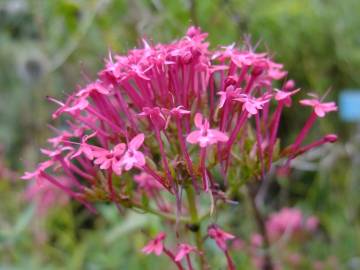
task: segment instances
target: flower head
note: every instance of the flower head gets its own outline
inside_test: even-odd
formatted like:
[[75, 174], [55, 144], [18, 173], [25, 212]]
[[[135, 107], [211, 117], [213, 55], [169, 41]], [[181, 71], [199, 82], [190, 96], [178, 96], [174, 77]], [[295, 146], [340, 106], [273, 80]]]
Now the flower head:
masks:
[[152, 253], [153, 253], [158, 256], [162, 254], [164, 247], [163, 241], [165, 240], [166, 236], [167, 235], [163, 232], [160, 232], [157, 236], [146, 245], [142, 250], [142, 252], [148, 255]]
[[291, 106], [291, 96], [295, 94], [301, 90], [299, 89], [298, 89], [291, 91], [284, 91], [276, 89], [275, 88], [276, 93], [275, 96], [275, 100], [279, 101], [283, 101], [287, 107]]
[[140, 167], [144, 166], [145, 164], [145, 158], [143, 153], [137, 150], [140, 148], [144, 141], [144, 134], [141, 133], [134, 137], [127, 146], [127, 150], [126, 151], [120, 162], [120, 165], [127, 171], [128, 171], [135, 166]]
[[188, 245], [190, 244], [181, 243], [180, 245], [179, 243], [179, 248], [177, 253], [175, 257], [175, 261], [180, 261], [185, 257], [192, 252], [198, 251], [197, 250], [194, 246]]
[[239, 88], [235, 89], [236, 88], [232, 85], [229, 85], [226, 89], [226, 91], [220, 91], [216, 94], [220, 95], [219, 108], [222, 108], [227, 100], [231, 101], [238, 97], [240, 93], [240, 89]]
[[211, 225], [208, 229], [208, 233], [209, 237], [213, 239], [216, 243], [220, 249], [224, 251], [227, 250], [227, 246], [226, 242], [227, 240], [231, 240], [235, 238], [235, 236], [220, 229], [219, 226], [215, 225]]
[[50, 160], [46, 160], [48, 161], [41, 162], [38, 166], [36, 170], [32, 172], [25, 172], [25, 174], [20, 178], [26, 180], [32, 179], [36, 179], [39, 180], [42, 178], [41, 175], [44, 171], [54, 165], [54, 161]]
[[195, 124], [195, 126], [199, 129], [192, 132], [188, 135], [186, 139], [188, 143], [194, 144], [198, 144], [203, 148], [215, 143], [220, 142], [225, 142], [228, 140], [228, 136], [224, 133], [218, 130], [209, 128], [209, 124], [208, 120], [203, 118], [203, 116], [199, 113], [197, 113], [194, 120]]
[[323, 117], [327, 114], [326, 113], [333, 111], [337, 111], [338, 108], [337, 107], [335, 103], [336, 102], [326, 102], [322, 103], [320, 100], [316, 99], [303, 99], [305, 100], [300, 100], [300, 104], [304, 105], [305, 106], [309, 106], [313, 107], [314, 111], [317, 116], [322, 118]]
[[243, 103], [243, 110], [245, 110], [247, 111], [249, 115], [255, 115], [259, 112], [258, 111], [263, 109], [264, 104], [268, 103], [270, 99], [268, 98], [254, 98], [250, 96], [245, 94], [241, 94], [236, 100], [237, 100]]
[[118, 165], [119, 162], [125, 150], [125, 143], [121, 143], [117, 145], [110, 151], [109, 150], [101, 148], [96, 148], [92, 150], [92, 155], [94, 158], [94, 163], [100, 166], [100, 169], [106, 170], [110, 168], [112, 168], [113, 171], [119, 175], [121, 174], [121, 169]]
[[149, 107], [144, 107], [143, 110], [143, 112], [138, 115], [143, 116], [148, 116], [151, 121], [153, 125], [161, 130], [165, 127], [166, 123], [166, 121], [165, 117], [161, 111], [162, 110], [158, 107], [151, 108]]

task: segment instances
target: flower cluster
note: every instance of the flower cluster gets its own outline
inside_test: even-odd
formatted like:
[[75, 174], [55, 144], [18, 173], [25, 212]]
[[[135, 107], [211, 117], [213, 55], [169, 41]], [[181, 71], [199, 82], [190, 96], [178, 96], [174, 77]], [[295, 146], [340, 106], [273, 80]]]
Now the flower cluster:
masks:
[[[152, 45], [143, 39], [143, 48], [130, 50], [126, 55], [109, 55], [104, 68], [99, 73], [97, 79], [73, 93], [64, 102], [49, 98], [60, 107], [53, 113], [53, 118], [62, 118], [67, 126], [67, 130], [55, 130], [57, 135], [49, 140], [50, 148], [41, 151], [48, 158], [40, 164], [34, 172], [27, 172], [22, 178], [50, 182], [95, 212], [94, 202], [109, 201], [123, 207], [140, 209], [169, 218], [173, 212], [178, 213], [174, 219], [199, 223], [198, 211], [194, 211], [194, 203], [198, 194], [205, 193], [211, 197], [211, 209], [215, 208], [218, 201], [227, 201], [226, 194], [221, 189], [237, 186], [252, 179], [259, 179], [272, 168], [274, 161], [282, 160], [286, 166], [296, 156], [322, 144], [336, 141], [336, 135], [329, 134], [315, 142], [303, 145], [317, 118], [337, 109], [333, 102], [324, 103], [317, 98], [301, 101], [301, 105], [312, 106], [312, 113], [292, 145], [280, 148], [278, 133], [283, 109], [292, 105], [291, 98], [299, 92], [292, 80], [286, 80], [287, 72], [266, 53], [257, 53], [249, 44], [239, 49], [233, 45], [211, 50], [206, 40], [207, 34], [195, 27], [190, 27], [185, 37], [171, 43]], [[181, 195], [184, 188], [190, 195], [193, 188], [196, 197], [189, 196], [188, 204], [183, 203]], [[176, 198], [175, 206], [166, 200], [165, 194], [170, 194]], [[223, 242], [216, 241], [224, 252]], [[154, 253], [158, 253], [162, 250], [158, 245]], [[235, 174], [240, 177], [235, 179], [228, 178]], [[208, 235], [217, 239], [210, 230]]]
[[294, 208], [284, 208], [277, 212], [272, 214], [267, 221], [266, 226], [268, 233], [270, 238], [274, 240], [278, 239], [286, 234], [295, 236], [293, 235], [310, 232], [310, 233], [317, 229], [319, 220], [314, 216], [304, 217], [304, 216], [300, 209]]

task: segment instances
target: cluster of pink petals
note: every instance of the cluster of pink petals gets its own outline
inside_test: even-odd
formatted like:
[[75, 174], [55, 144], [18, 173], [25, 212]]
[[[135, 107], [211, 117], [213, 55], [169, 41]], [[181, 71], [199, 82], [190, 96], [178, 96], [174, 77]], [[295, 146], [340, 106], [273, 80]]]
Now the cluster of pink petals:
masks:
[[277, 239], [285, 234], [294, 235], [298, 233], [307, 232], [312, 232], [316, 230], [319, 222], [317, 218], [314, 216], [305, 217], [301, 210], [296, 208], [283, 208], [278, 212], [271, 214], [269, 218], [266, 223], [266, 228], [270, 238], [273, 239]]
[[[142, 48], [134, 49], [123, 55], [109, 55], [104, 68], [99, 72], [96, 80], [70, 94], [64, 102], [49, 97], [58, 107], [53, 114], [53, 118], [61, 118], [66, 127], [62, 130], [54, 129], [56, 135], [48, 140], [50, 147], [41, 151], [46, 157], [34, 171], [25, 173], [23, 179], [36, 179], [40, 182], [46, 181], [60, 189], [92, 210], [94, 202], [110, 201], [131, 208], [148, 209], [152, 207], [163, 216], [189, 214], [189, 207], [182, 207], [181, 192], [183, 188], [192, 185], [198, 195], [202, 190], [210, 194], [212, 206], [225, 196], [218, 186], [228, 189], [228, 184], [262, 177], [271, 169], [275, 160], [284, 159], [290, 160], [302, 153], [320, 145], [336, 141], [336, 135], [329, 134], [317, 141], [304, 145], [311, 128], [319, 117], [338, 109], [333, 102], [324, 103], [318, 99], [304, 100], [300, 104], [314, 107], [294, 143], [282, 150], [275, 147], [279, 141], [278, 132], [284, 108], [292, 105], [292, 97], [299, 92], [292, 80], [286, 80], [287, 73], [281, 64], [274, 62], [267, 53], [258, 53], [249, 45], [239, 48], [232, 45], [211, 50], [207, 41], [207, 34], [195, 27], [190, 27], [184, 37], [168, 44], [152, 44], [144, 40]], [[208, 235], [226, 255], [230, 269], [235, 269], [229, 255], [226, 243], [235, 237], [214, 225], [208, 228]], [[166, 234], [161, 234], [142, 250], [146, 253], [159, 255], [165, 250], [163, 244]], [[195, 249], [182, 244], [177, 256], [167, 253], [176, 263]], [[281, 221], [269, 223], [269, 230], [279, 231]], [[239, 175], [236, 179], [227, 182], [228, 175]], [[176, 199], [176, 204], [170, 203], [173, 195]], [[284, 85], [277, 90], [274, 85]]]

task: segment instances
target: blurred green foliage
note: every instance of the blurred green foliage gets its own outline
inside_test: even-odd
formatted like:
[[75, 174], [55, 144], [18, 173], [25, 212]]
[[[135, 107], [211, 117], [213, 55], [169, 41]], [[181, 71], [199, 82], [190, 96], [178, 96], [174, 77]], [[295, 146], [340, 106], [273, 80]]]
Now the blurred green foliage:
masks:
[[[44, 99], [48, 95], [62, 98], [78, 85], [84, 85], [87, 77], [94, 78], [109, 50], [122, 53], [140, 44], [143, 36], [154, 42], [167, 42], [182, 35], [190, 24], [196, 23], [206, 31], [213, 46], [236, 42], [240, 45], [245, 35], [251, 34], [253, 43], [259, 42], [259, 50], [266, 50], [272, 53], [277, 61], [283, 63], [299, 87], [322, 93], [332, 87], [331, 98], [337, 98], [340, 90], [347, 87], [360, 88], [360, 0], [259, 0], [215, 0], [211, 1], [181, 0], [174, 1], [152, 0], [63, 0], [52, 1], [31, 0], [0, 0], [0, 142], [5, 147], [6, 164], [15, 170], [33, 167], [38, 160], [38, 149], [44, 143], [49, 131], [46, 126], [51, 120], [51, 112], [55, 107]], [[34, 205], [25, 202], [22, 195], [26, 183], [3, 178], [0, 182], [0, 269], [153, 269], [153, 264], [159, 269], [168, 269], [166, 259], [142, 256], [139, 251], [146, 241], [147, 235], [158, 231], [160, 224], [156, 218], [131, 213], [121, 216], [113, 206], [102, 206], [98, 216], [92, 216], [73, 203], [59, 209], [53, 209], [45, 220], [38, 220], [34, 215]], [[324, 259], [330, 256], [338, 257], [340, 269], [360, 269], [360, 245], [359, 152], [356, 146], [360, 144], [354, 133], [354, 126], [340, 122], [336, 116], [321, 124], [316, 132], [336, 132], [342, 135], [341, 143], [323, 151], [318, 157], [307, 157], [297, 165], [300, 169], [291, 179], [273, 180], [271, 192], [272, 198], [267, 199], [266, 212], [275, 209], [282, 205], [297, 205], [309, 213], [319, 215], [323, 232], [307, 246], [299, 247], [313, 259]], [[234, 209], [238, 215], [219, 216], [217, 220], [228, 220], [241, 237], [248, 239], [253, 227], [245, 206]], [[292, 127], [298, 127], [305, 116], [300, 113], [296, 115], [288, 115], [282, 131], [284, 140], [293, 137]], [[244, 269], [250, 269], [250, 259], [240, 252], [236, 259]], [[45, 232], [47, 241], [36, 243], [36, 230]], [[244, 218], [236, 221], [235, 216]], [[221, 261], [214, 264], [222, 265]]]

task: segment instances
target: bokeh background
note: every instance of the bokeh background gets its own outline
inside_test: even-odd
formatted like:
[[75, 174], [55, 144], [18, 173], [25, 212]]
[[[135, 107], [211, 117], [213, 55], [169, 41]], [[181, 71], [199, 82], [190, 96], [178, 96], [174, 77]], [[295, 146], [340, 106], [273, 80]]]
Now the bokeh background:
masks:
[[[46, 100], [46, 96], [54, 96], [61, 99], [79, 85], [84, 85], [87, 77], [94, 79], [109, 51], [123, 53], [140, 44], [143, 36], [154, 42], [168, 42], [183, 35], [189, 25], [196, 24], [208, 33], [213, 48], [217, 45], [240, 44], [248, 34], [261, 51], [270, 51], [278, 62], [282, 62], [300, 88], [323, 94], [329, 89], [328, 99], [338, 100], [343, 89], [360, 89], [360, 0], [214, 0], [210, 1], [190, 0], [53, 0], [0, 0], [0, 269], [155, 269], [169, 269], [166, 259], [144, 256], [139, 251], [148, 239], [142, 230], [159, 231], [160, 221], [155, 217], [133, 213], [119, 214], [113, 205], [99, 205], [100, 215], [94, 216], [75, 203], [53, 190], [45, 190], [42, 196], [35, 195], [28, 182], [19, 179], [24, 170], [33, 168], [39, 160], [39, 148], [44, 145], [51, 131], [48, 125], [57, 125], [50, 118], [55, 106]], [[272, 184], [264, 208], [269, 214], [285, 206], [301, 208], [304, 213], [316, 215], [320, 221], [320, 228], [315, 236], [304, 244], [292, 248], [313, 262], [330, 261], [324, 269], [360, 269], [360, 121], [346, 122], [336, 112], [312, 129], [312, 136], [330, 132], [339, 134], [340, 142], [310, 153], [294, 163], [294, 173], [287, 179], [275, 178]], [[252, 233], [252, 221], [241, 206], [237, 215], [222, 216], [224, 221], [233, 225], [232, 231], [248, 242]], [[286, 116], [281, 132], [284, 141], [296, 137], [294, 131], [299, 129], [307, 116], [301, 110]], [[236, 259], [242, 269], [252, 269], [251, 262], [240, 250]], [[309, 269], [315, 269], [316, 264], [309, 264]]]

